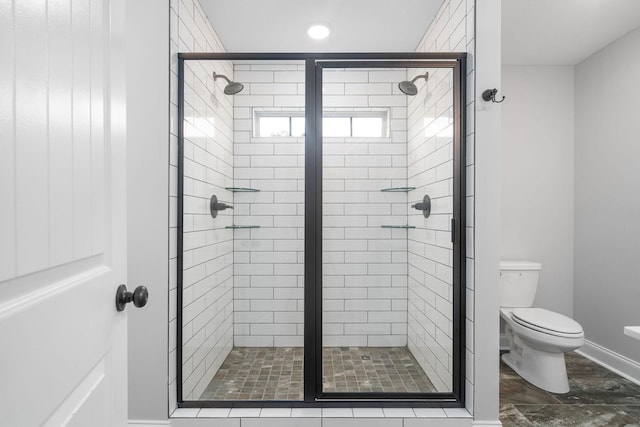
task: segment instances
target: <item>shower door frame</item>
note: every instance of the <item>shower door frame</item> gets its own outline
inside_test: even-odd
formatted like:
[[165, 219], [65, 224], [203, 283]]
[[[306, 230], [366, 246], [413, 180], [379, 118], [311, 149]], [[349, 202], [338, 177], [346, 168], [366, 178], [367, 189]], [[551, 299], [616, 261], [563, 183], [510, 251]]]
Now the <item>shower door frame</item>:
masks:
[[[465, 237], [466, 215], [465, 161], [466, 121], [466, 53], [392, 53], [178, 53], [178, 132], [177, 269], [176, 370], [177, 406], [183, 408], [226, 407], [465, 407], [465, 337], [466, 241]], [[322, 72], [325, 68], [447, 68], [453, 71], [453, 136], [453, 214], [452, 218], [453, 264], [453, 377], [451, 392], [423, 393], [367, 392], [328, 393], [322, 391], [322, 168]], [[183, 266], [184, 124], [184, 61], [208, 60], [305, 61], [305, 150], [304, 289], [304, 397], [301, 401], [229, 400], [184, 400], [182, 392], [182, 314]]]

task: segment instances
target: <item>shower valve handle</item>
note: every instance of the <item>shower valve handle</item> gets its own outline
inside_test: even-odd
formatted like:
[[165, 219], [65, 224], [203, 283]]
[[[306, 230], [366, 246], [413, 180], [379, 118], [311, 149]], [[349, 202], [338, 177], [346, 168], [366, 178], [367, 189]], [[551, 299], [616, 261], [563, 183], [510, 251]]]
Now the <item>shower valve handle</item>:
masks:
[[424, 217], [427, 218], [430, 216], [431, 206], [431, 201], [429, 196], [425, 195], [422, 202], [420, 202], [416, 203], [410, 206], [413, 208], [422, 211]]
[[233, 206], [223, 203], [219, 202], [217, 203], [215, 203], [214, 207], [211, 207], [215, 210], [219, 211], [227, 209], [233, 209]]
[[215, 218], [217, 217], [218, 211], [229, 209], [233, 209], [233, 206], [220, 202], [219, 203], [216, 195], [212, 195], [211, 199], [210, 200], [210, 212], [212, 217]]

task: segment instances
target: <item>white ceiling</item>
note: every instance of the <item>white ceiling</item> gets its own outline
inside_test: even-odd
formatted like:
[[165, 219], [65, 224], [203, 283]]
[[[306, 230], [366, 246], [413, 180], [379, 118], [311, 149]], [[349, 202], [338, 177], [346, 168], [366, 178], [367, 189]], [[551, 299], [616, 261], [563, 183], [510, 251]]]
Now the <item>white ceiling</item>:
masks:
[[[199, 0], [228, 52], [410, 52], [414, 51], [444, 0], [240, 0]], [[327, 39], [319, 41], [310, 39], [305, 32], [314, 23], [323, 23], [331, 29], [331, 34]]]
[[502, 55], [503, 65], [571, 65], [579, 63], [589, 56], [640, 25], [640, 0], [502, 0]]
[[[389, 52], [414, 51], [444, 0], [199, 0], [228, 52]], [[640, 25], [640, 0], [502, 0], [502, 61], [508, 65], [571, 65], [579, 62]], [[320, 41], [309, 39], [305, 30], [314, 23], [323, 23], [329, 26], [332, 32], [328, 39]]]

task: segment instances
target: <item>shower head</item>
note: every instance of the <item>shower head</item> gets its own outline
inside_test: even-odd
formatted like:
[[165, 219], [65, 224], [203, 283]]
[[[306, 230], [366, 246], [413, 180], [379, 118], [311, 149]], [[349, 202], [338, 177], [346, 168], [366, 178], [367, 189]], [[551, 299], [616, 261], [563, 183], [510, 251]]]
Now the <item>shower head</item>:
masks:
[[222, 78], [227, 81], [227, 85], [224, 89], [224, 93], [227, 95], [234, 95], [238, 93], [243, 90], [244, 85], [238, 82], [234, 82], [229, 79], [225, 76], [220, 74], [217, 74], [214, 70], [213, 75], [214, 80], [215, 82], [218, 78]]
[[403, 81], [398, 84], [400, 91], [407, 95], [412, 96], [416, 95], [418, 91], [416, 86], [414, 83], [417, 79], [422, 78], [428, 80], [429, 75], [427, 71], [425, 74], [416, 76], [410, 81]]

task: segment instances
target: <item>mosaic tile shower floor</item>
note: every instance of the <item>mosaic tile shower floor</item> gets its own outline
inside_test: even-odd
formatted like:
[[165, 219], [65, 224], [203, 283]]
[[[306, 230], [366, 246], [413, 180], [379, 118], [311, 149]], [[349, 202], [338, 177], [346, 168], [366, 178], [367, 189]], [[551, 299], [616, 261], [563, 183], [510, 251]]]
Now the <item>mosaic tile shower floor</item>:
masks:
[[530, 384], [522, 379], [501, 361], [500, 366], [500, 419], [504, 427], [555, 426], [567, 427], [572, 426], [597, 427], [634, 426], [640, 427], [640, 386], [575, 353], [569, 353], [565, 355], [570, 387], [569, 393], [563, 394], [549, 393]]
[[[236, 347], [231, 352], [199, 399], [206, 400], [303, 400], [303, 363], [304, 353], [302, 348], [270, 348]], [[323, 349], [323, 376], [324, 392], [433, 392], [435, 388], [413, 356], [406, 347], [332, 347]]]

